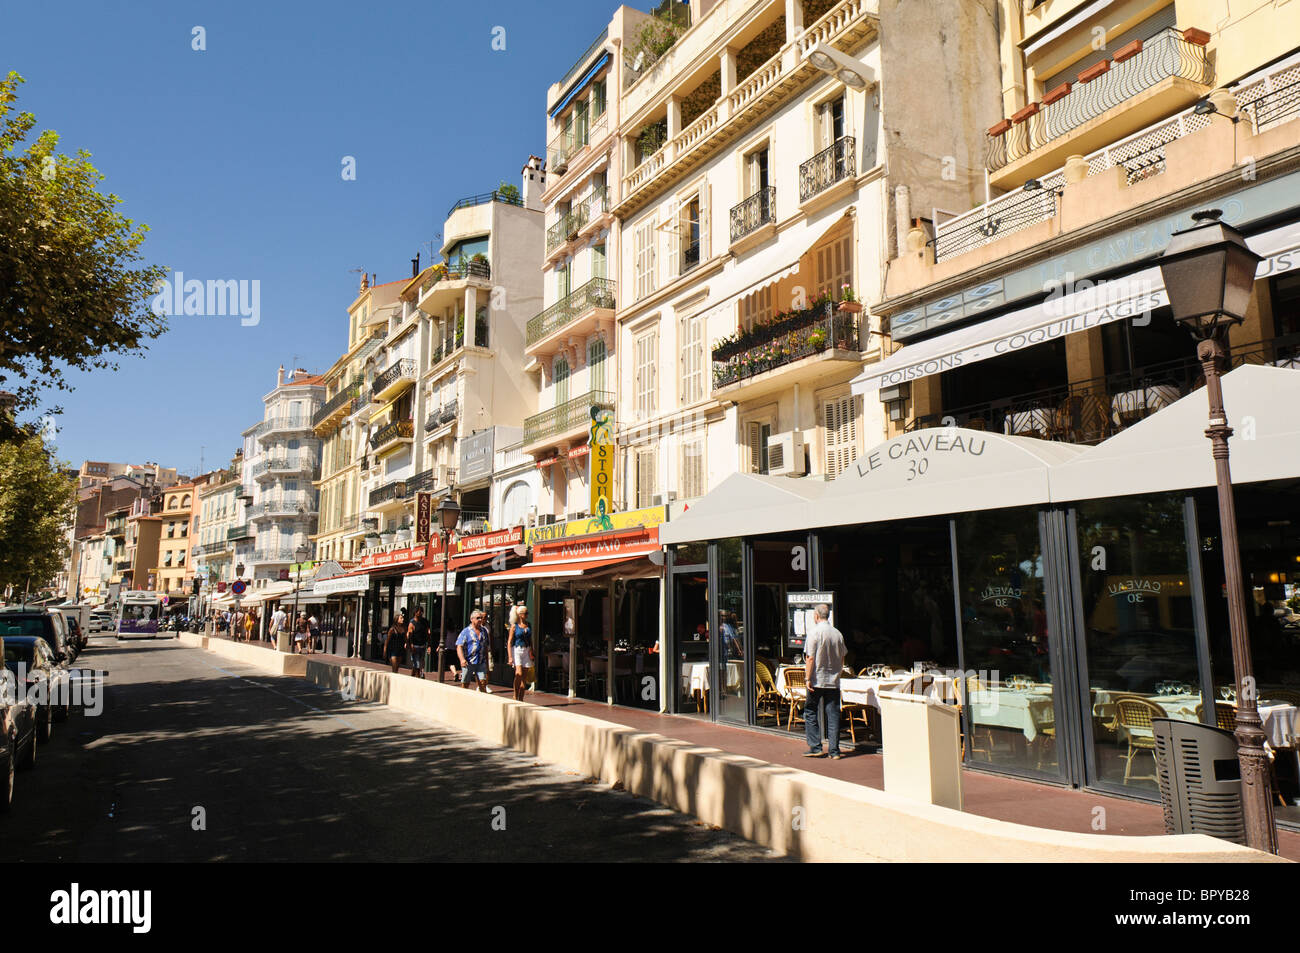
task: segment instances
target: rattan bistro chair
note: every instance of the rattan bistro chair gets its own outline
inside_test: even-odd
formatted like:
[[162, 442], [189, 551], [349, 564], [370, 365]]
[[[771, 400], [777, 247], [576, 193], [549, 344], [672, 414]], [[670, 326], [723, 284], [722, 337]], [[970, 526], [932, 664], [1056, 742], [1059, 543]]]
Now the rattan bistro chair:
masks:
[[771, 715], [775, 717], [775, 723], [779, 726], [782, 719], [782, 706], [788, 703], [786, 699], [777, 689], [770, 670], [763, 661], [756, 661], [756, 694], [755, 698], [756, 716], [759, 720], [765, 715]]
[[[1215, 718], [1216, 726], [1223, 730], [1232, 732], [1236, 730], [1236, 710], [1232, 705], [1224, 701], [1215, 701]], [[1195, 713], [1197, 721], [1203, 721], [1203, 702], [1196, 706]]]
[[1148, 751], [1153, 759], [1153, 774], [1149, 776], [1139, 776], [1139, 779], [1157, 780], [1154, 773], [1155, 759], [1155, 741], [1152, 720], [1156, 718], [1168, 718], [1167, 713], [1160, 705], [1145, 698], [1137, 697], [1122, 697], [1116, 700], [1116, 727], [1124, 732], [1127, 743], [1125, 764], [1124, 783], [1128, 784], [1132, 778], [1132, 761], [1140, 751]]
[[783, 676], [787, 701], [790, 707], [787, 725], [787, 730], [793, 730], [794, 723], [804, 724], [802, 709], [807, 696], [806, 675], [805, 668], [794, 666], [784, 670]]

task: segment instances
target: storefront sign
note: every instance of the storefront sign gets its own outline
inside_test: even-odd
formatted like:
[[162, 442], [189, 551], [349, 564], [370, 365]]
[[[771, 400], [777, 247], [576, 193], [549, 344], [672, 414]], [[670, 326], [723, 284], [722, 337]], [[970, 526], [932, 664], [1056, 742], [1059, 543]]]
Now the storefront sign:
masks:
[[409, 574], [402, 579], [401, 594], [405, 595], [416, 594], [453, 594], [457, 593], [456, 582], [456, 574], [453, 570], [446, 573], [446, 589], [442, 588], [444, 576], [442, 572], [427, 572], [416, 574]]
[[495, 427], [491, 427], [466, 437], [459, 438], [459, 483], [466, 484], [490, 477], [493, 469], [493, 460]]
[[370, 578], [367, 573], [353, 576], [343, 576], [317, 581], [313, 588], [313, 594], [318, 595], [326, 595], [330, 594], [364, 592], [369, 588]]
[[622, 513], [614, 513], [602, 518], [598, 517], [569, 520], [548, 525], [532, 527], [525, 533], [525, 542], [531, 547], [545, 542], [626, 529], [657, 526], [665, 520], [665, 507], [661, 505]]
[[411, 562], [423, 561], [425, 554], [425, 543], [384, 552], [371, 554], [364, 557], [360, 562], [358, 568], [363, 569], [381, 568]]
[[589, 438], [590, 456], [590, 512], [598, 519], [606, 517], [613, 512], [612, 488], [613, 484], [614, 458], [613, 412], [605, 408], [593, 407], [591, 411], [592, 420]]
[[217, 593], [225, 593], [227, 589], [227, 583], [224, 581], [217, 581]]
[[473, 553], [484, 553], [503, 548], [516, 546], [523, 542], [523, 527], [517, 526], [512, 528], [467, 536], [460, 539], [457, 549], [460, 554]]
[[594, 560], [647, 554], [660, 549], [657, 527], [639, 527], [628, 531], [594, 535], [590, 537], [556, 541], [540, 545], [534, 555], [533, 563], [543, 563], [555, 561]]
[[415, 542], [421, 544], [427, 543], [430, 538], [433, 493], [421, 491], [416, 494]]

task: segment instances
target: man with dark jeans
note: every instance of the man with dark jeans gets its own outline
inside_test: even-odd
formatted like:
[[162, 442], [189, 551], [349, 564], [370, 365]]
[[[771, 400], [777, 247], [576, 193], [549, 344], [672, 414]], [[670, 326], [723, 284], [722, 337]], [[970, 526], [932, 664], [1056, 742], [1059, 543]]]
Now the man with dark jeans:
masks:
[[839, 683], [847, 650], [841, 632], [829, 623], [830, 606], [822, 604], [814, 609], [815, 624], [805, 644], [806, 697], [804, 714], [808, 747], [805, 757], [822, 757], [821, 721], [820, 712], [824, 705], [830, 759], [840, 759], [839, 738], [841, 704]]

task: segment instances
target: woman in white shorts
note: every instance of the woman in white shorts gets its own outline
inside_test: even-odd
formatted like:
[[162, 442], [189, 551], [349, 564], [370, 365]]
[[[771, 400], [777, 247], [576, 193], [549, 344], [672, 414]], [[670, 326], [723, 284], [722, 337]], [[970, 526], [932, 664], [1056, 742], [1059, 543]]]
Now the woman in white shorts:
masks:
[[526, 690], [525, 671], [533, 665], [531, 649], [531, 628], [528, 622], [527, 606], [518, 606], [515, 611], [516, 619], [511, 626], [509, 645], [514, 672], [514, 696], [516, 700], [523, 701]]

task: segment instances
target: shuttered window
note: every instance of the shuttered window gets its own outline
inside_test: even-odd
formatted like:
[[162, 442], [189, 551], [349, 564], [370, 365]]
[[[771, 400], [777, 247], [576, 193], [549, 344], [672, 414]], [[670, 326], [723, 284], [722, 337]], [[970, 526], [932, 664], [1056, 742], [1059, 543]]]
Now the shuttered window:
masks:
[[559, 407], [569, 400], [569, 365], [566, 357], [560, 356], [555, 359], [553, 367], [555, 401], [554, 406]]
[[657, 451], [653, 449], [636, 451], [636, 488], [637, 508], [644, 508], [654, 505], [654, 498], [658, 493], [656, 480], [657, 476]]
[[845, 396], [823, 402], [823, 415], [825, 453], [825, 473], [833, 479], [846, 469], [856, 460], [858, 453], [857, 411], [859, 403], [853, 396]]
[[656, 243], [658, 239], [654, 217], [652, 215], [645, 223], [637, 227], [634, 234], [635, 248], [635, 291], [638, 300], [647, 296], [656, 290]]
[[746, 437], [749, 473], [766, 474], [768, 471], [768, 444], [771, 434], [771, 424], [757, 421], [750, 421], [746, 427]]
[[635, 394], [637, 419], [641, 421], [648, 420], [657, 413], [657, 373], [658, 329], [640, 335], [635, 341]]
[[705, 395], [705, 358], [703, 334], [703, 314], [681, 318], [680, 327], [681, 355], [681, 404], [689, 404], [701, 400]]
[[741, 327], [750, 328], [757, 322], [770, 320], [773, 313], [773, 307], [774, 285], [768, 285], [741, 299]]
[[690, 499], [703, 496], [706, 492], [705, 445], [703, 437], [689, 437], [682, 443], [679, 494], [682, 499]]
[[590, 370], [590, 390], [599, 392], [606, 389], [605, 365], [606, 355], [606, 346], [603, 338], [595, 338], [588, 343], [588, 363]]
[[832, 241], [815, 250], [817, 284], [816, 296], [828, 295], [834, 300], [841, 298], [841, 286], [845, 284], [852, 286], [852, 237], [851, 233]]

